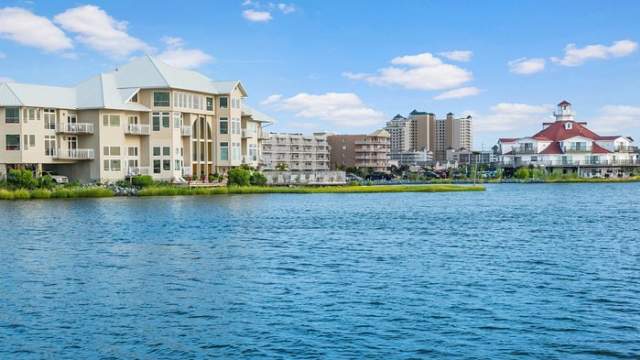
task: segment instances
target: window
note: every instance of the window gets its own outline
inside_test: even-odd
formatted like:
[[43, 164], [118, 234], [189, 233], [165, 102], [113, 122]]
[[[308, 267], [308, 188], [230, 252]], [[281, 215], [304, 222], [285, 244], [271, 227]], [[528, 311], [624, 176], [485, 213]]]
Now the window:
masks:
[[154, 106], [159, 107], [169, 107], [170, 105], [170, 97], [169, 92], [154, 92]]
[[109, 160], [105, 160], [104, 159], [103, 164], [104, 171], [109, 171], [110, 169], [110, 162]]
[[170, 120], [169, 113], [161, 113], [162, 121], [162, 126], [165, 128], [169, 128], [170, 126]]
[[171, 170], [170, 165], [170, 160], [163, 160], [162, 163], [163, 166], [163, 170], [167, 171]]
[[161, 172], [161, 161], [159, 160], [153, 160], [153, 170], [154, 174], [160, 174]]
[[120, 125], [120, 116], [118, 115], [110, 115], [109, 119], [110, 121], [110, 126], [113, 127], [119, 127]]
[[154, 112], [152, 116], [153, 130], [154, 131], [160, 131], [160, 113]]
[[220, 145], [220, 160], [227, 161], [229, 157], [228, 150], [228, 143], [226, 142], [221, 142]]
[[177, 170], [181, 170], [181, 164], [180, 160], [175, 160], [175, 169]]
[[26, 135], [23, 135], [23, 142], [24, 150], [28, 150], [29, 148], [28, 143], [29, 145], [28, 140], [28, 135], [24, 134]]
[[28, 111], [28, 116], [29, 120], [36, 120], [36, 109], [30, 108]]
[[181, 128], [182, 124], [182, 113], [176, 112], [174, 114], [174, 128], [178, 129]]
[[135, 94], [134, 94], [130, 101], [131, 102], [137, 103], [138, 101], [138, 93], [137, 93]]
[[137, 159], [131, 159], [129, 160], [128, 161], [128, 167], [131, 168], [137, 168], [139, 164]]
[[10, 151], [19, 150], [20, 150], [20, 135], [6, 135], [6, 150]]
[[225, 117], [221, 118], [220, 119], [220, 134], [228, 134], [228, 119]]
[[35, 135], [30, 135], [29, 138], [29, 144], [31, 147], [35, 147], [35, 143], [36, 139], [35, 140]]
[[8, 123], [19, 123], [20, 117], [20, 109], [16, 107], [7, 107], [5, 110], [5, 122]]
[[161, 154], [161, 148], [159, 147], [153, 147], [153, 156], [160, 156]]
[[50, 135], [46, 135], [45, 138], [45, 155], [48, 156], [53, 156], [55, 153], [56, 143], [55, 136]]
[[128, 147], [128, 156], [133, 157], [137, 157], [138, 155], [138, 147]]
[[213, 98], [209, 97], [207, 97], [206, 100], [206, 110], [209, 111], [213, 111]]
[[163, 152], [162, 150], [163, 156], [170, 156], [170, 147], [163, 147]]
[[219, 100], [219, 104], [220, 108], [228, 108], [228, 98], [226, 97], [220, 97]]
[[110, 153], [109, 148], [110, 147], [107, 146], [103, 147], [103, 155], [105, 156], [109, 156]]
[[119, 160], [111, 160], [110, 164], [111, 166], [111, 171], [121, 171], [121, 161]]
[[112, 146], [110, 149], [110, 155], [113, 156], [120, 156], [120, 147], [116, 146]]

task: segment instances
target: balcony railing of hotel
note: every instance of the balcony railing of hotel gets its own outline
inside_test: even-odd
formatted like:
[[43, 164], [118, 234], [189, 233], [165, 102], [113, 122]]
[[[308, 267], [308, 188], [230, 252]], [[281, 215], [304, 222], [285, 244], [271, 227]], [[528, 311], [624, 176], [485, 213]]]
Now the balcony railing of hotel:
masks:
[[182, 126], [181, 129], [181, 136], [191, 136], [192, 134], [192, 128], [189, 126]]
[[60, 133], [81, 134], [94, 134], [94, 125], [91, 123], [63, 123], [58, 127], [56, 128], [56, 132]]
[[128, 167], [127, 169], [127, 173], [129, 176], [146, 175], [150, 175], [150, 168], [148, 167]]
[[355, 141], [354, 144], [357, 145], [379, 145], [377, 144], [389, 146], [390, 145], [390, 141], [386, 140], [387, 141], [377, 140], [365, 140], [363, 141]]
[[149, 125], [139, 124], [128, 124], [127, 129], [126, 127], [125, 132], [126, 134], [137, 135], [149, 135], [150, 133], [150, 127]]
[[257, 133], [256, 130], [246, 129], [242, 129], [242, 138], [251, 138], [256, 137]]
[[53, 158], [64, 160], [92, 160], [95, 158], [95, 154], [94, 149], [56, 149], [53, 154]]
[[183, 167], [181, 171], [183, 177], [184, 176], [192, 176], [193, 172], [191, 167], [189, 166], [185, 167]]
[[389, 160], [389, 157], [385, 155], [380, 154], [378, 155], [357, 155], [355, 158], [358, 160], [383, 160], [381, 161]]

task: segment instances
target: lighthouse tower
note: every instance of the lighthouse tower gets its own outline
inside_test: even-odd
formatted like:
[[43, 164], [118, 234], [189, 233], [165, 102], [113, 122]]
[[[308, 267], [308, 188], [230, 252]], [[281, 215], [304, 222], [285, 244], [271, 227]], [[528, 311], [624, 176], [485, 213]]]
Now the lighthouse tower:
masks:
[[557, 109], [554, 115], [556, 117], [556, 121], [573, 121], [574, 119], [574, 112], [573, 114], [571, 103], [567, 102], [569, 101], [564, 100], [557, 105]]

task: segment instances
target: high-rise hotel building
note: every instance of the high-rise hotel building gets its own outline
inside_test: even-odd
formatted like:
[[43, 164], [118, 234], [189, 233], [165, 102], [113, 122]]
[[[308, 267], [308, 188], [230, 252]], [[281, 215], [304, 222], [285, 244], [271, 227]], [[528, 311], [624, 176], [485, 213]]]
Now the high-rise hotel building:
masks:
[[173, 67], [146, 55], [111, 72], [99, 74], [73, 87], [63, 87], [10, 83], [0, 84], [0, 177], [6, 174], [9, 168], [20, 167], [32, 169], [36, 172], [53, 171], [82, 182], [107, 182], [123, 179], [130, 175], [140, 174], [151, 175], [155, 180], [181, 181], [188, 176], [204, 176], [244, 164], [258, 167], [261, 154], [262, 124], [271, 121], [268, 117], [244, 105], [243, 99], [248, 95], [240, 81], [223, 82], [213, 81], [198, 72]]

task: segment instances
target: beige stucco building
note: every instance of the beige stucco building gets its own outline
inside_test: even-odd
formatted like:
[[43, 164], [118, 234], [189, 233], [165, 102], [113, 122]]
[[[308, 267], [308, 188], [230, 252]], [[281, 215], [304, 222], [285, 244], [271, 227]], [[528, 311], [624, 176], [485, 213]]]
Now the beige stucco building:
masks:
[[340, 169], [352, 167], [363, 168], [369, 168], [375, 171], [387, 171], [389, 167], [390, 139], [389, 133], [385, 130], [378, 130], [368, 135], [331, 135], [327, 137], [330, 148], [330, 163], [332, 169]]
[[111, 72], [97, 75], [73, 87], [63, 87], [10, 83], [0, 84], [0, 176], [4, 176], [11, 167], [24, 167], [39, 172], [46, 169], [82, 182], [109, 182], [123, 179], [130, 175], [140, 174], [151, 175], [156, 180], [183, 181], [185, 177], [200, 177], [244, 164], [258, 166], [261, 154], [262, 124], [271, 121], [268, 117], [244, 105], [247, 94], [240, 81], [216, 82], [197, 72], [173, 67], [146, 55]]
[[276, 170], [279, 165], [290, 171], [325, 171], [329, 170], [329, 147], [326, 133], [315, 133], [311, 135], [305, 135], [298, 133], [271, 133], [268, 139], [263, 140], [263, 169], [268, 170]]

